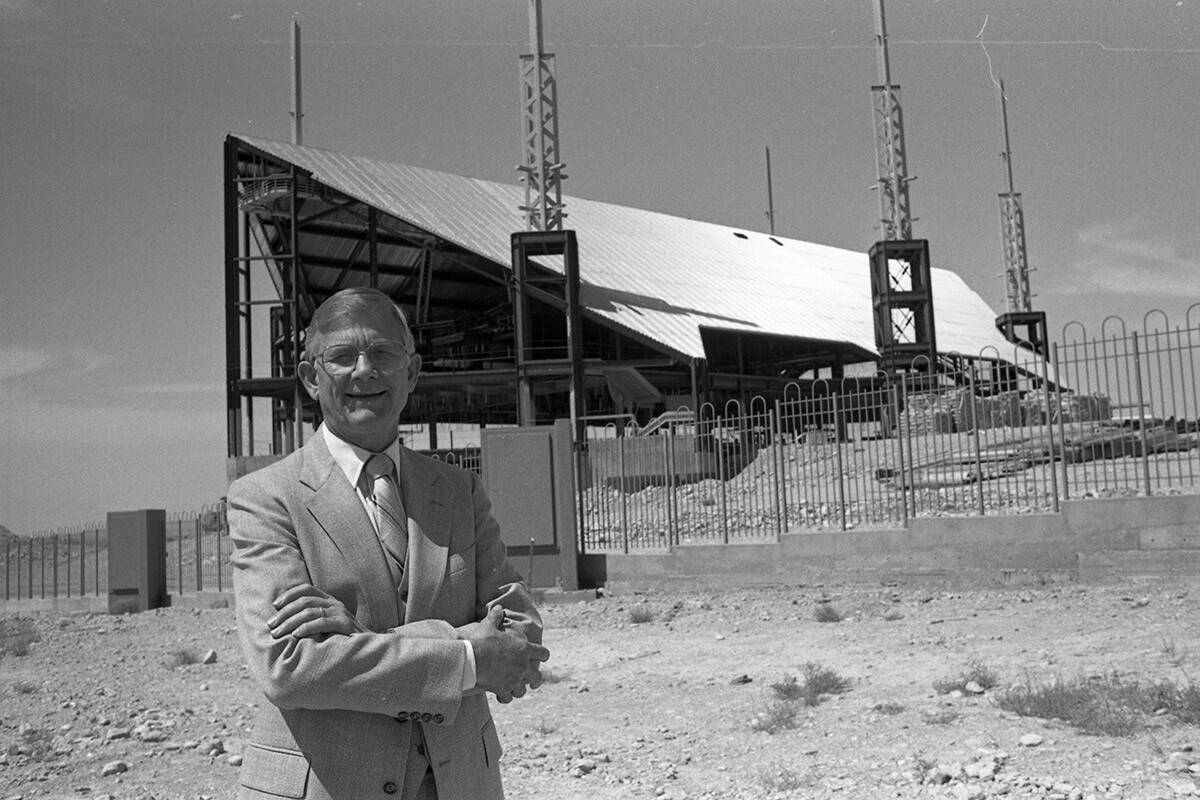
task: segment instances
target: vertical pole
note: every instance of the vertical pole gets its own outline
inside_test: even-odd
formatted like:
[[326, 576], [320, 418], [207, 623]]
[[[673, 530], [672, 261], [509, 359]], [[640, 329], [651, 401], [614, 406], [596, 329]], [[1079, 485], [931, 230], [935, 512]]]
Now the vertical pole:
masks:
[[674, 443], [668, 426], [661, 431], [664, 439], [664, 446], [666, 477], [668, 518], [668, 543], [673, 545], [679, 543], [678, 515], [677, 498], [675, 494]]
[[10, 570], [11, 554], [11, 548], [12, 542], [6, 539], [5, 544], [5, 600], [10, 600], [10, 588], [11, 574]]
[[722, 540], [724, 544], [729, 544], [728, 515], [728, 511], [726, 489], [726, 472], [725, 450], [724, 443], [718, 438], [714, 438], [718, 457], [718, 480], [720, 485], [722, 532]]
[[217, 592], [223, 592], [223, 562], [221, 540], [221, 530], [218, 517], [218, 523], [214, 532], [215, 540], [215, 561], [217, 569]]
[[299, 228], [299, 199], [298, 186], [299, 174], [296, 166], [292, 164], [290, 172], [290, 260], [289, 265], [290, 301], [286, 308], [288, 323], [288, 333], [290, 340], [290, 358], [293, 377], [293, 426], [289, 429], [288, 446], [289, 453], [299, 449], [303, 442], [303, 390], [299, 380], [295, 380], [296, 366], [301, 358], [300, 347], [300, 283]]
[[839, 403], [840, 397], [839, 393], [833, 392], [832, 399], [835, 429], [835, 445], [837, 480], [837, 498], [840, 520], [840, 527], [843, 531], [847, 529], [847, 516], [844, 480], [844, 469], [842, 449], [842, 438], [843, 422]]
[[896, 428], [895, 435], [897, 454], [900, 499], [902, 523], [903, 527], [907, 528], [909, 523], [908, 504], [908, 474], [904, 467], [905, 457], [904, 438], [900, 418], [900, 408], [899, 397], [901, 389], [899, 385], [891, 384], [892, 418]]
[[787, 526], [787, 482], [784, 472], [784, 422], [781, 418], [781, 406], [777, 398], [775, 404], [775, 411], [770, 428], [770, 446], [775, 476], [775, 542], [781, 541]]
[[769, 224], [769, 234], [775, 235], [775, 218], [773, 204], [772, 175], [771, 170], [770, 152], [769, 147], [766, 147], [766, 165], [767, 195], [768, 205], [767, 216]]
[[203, 578], [202, 535], [201, 522], [198, 516], [193, 521], [195, 547], [196, 591], [199, 592], [203, 591]]
[[368, 248], [369, 270], [369, 287], [378, 288], [379, 277], [378, 268], [378, 210], [372, 205], [368, 210]]
[[[252, 312], [253, 306], [248, 302], [240, 310], [243, 324], [243, 365], [245, 377], [249, 379], [253, 376], [252, 349], [252, 337], [253, 327]], [[252, 457], [255, 453], [254, 416], [254, 396], [246, 395], [244, 409], [245, 431], [245, 452]], [[237, 213], [241, 229], [241, 244], [239, 252], [246, 257], [250, 255], [250, 225], [246, 214]], [[247, 261], [240, 264], [242, 279], [242, 298], [247, 301], [252, 299], [251, 262]]]
[[292, 144], [302, 145], [302, 117], [301, 53], [300, 30], [300, 24], [298, 19], [294, 19], [291, 34], [292, 86]]
[[53, 584], [52, 597], [58, 597], [58, 587], [59, 583], [58, 578], [58, 534], [56, 533], [52, 540], [52, 577]]
[[[1052, 346], [1053, 363], [1057, 380], [1055, 386], [1055, 405], [1053, 409], [1057, 418], [1059, 433], [1059, 440], [1062, 483], [1061, 490], [1058, 494], [1064, 499], [1068, 498], [1070, 493], [1067, 457], [1067, 445], [1065, 431], [1064, 415], [1062, 409], [1062, 397], [1061, 362], [1059, 356], [1059, 347], [1056, 341]], [[1053, 425], [1055, 420], [1048, 417], [1048, 424]], [[1049, 389], [1047, 389], [1047, 403], [1049, 406]], [[1056, 497], [1055, 505], [1057, 511], [1058, 498]], [[1053, 457], [1053, 450], [1050, 455]]]
[[101, 594], [100, 585], [99, 547], [100, 527], [94, 528], [93, 538], [93, 554], [94, 576], [94, 593], [97, 597]]
[[40, 596], [41, 600], [46, 598], [46, 571], [45, 566], [46, 557], [45, 536], [39, 536], [39, 570]]
[[628, 554], [629, 550], [628, 498], [626, 485], [627, 475], [625, 451], [626, 436], [617, 437], [619, 460], [619, 473], [620, 481], [619, 485], [621, 510], [622, 547], [623, 553]]
[[1143, 483], [1146, 495], [1150, 496], [1152, 492], [1149, 469], [1149, 456], [1146, 432], [1146, 410], [1142, 382], [1142, 374], [1140, 362], [1140, 350], [1137, 330], [1132, 335], [1132, 341], [1138, 416], [1138, 426], [1141, 449], [1143, 477]]
[[980, 517], [986, 514], [984, 492], [984, 478], [982, 466], [979, 428], [980, 426], [977, 410], [975, 384], [975, 371], [968, 363], [967, 368], [969, 394], [967, 400], [969, 404], [972, 427], [972, 439], [974, 448], [975, 466], [975, 477], [977, 488], [976, 492]]
[[[1058, 513], [1060, 509], [1057, 475], [1054, 457], [1056, 442], [1054, 436], [1053, 420], [1050, 415], [1050, 399], [1051, 385], [1049, 381], [1048, 364], [1048, 354], [1044, 350], [1041, 356], [1042, 362], [1043, 382], [1046, 410], [1046, 423], [1049, 453], [1050, 457], [1050, 467], [1049, 471], [1051, 483], [1052, 505], [1054, 513]], [[1060, 378], [1056, 366], [1056, 381], [1054, 385], [1054, 390], [1057, 394]]]
[[240, 377], [239, 307], [239, 278], [238, 173], [238, 153], [233, 137], [227, 137], [224, 146], [223, 202], [224, 206], [225, 294], [226, 376], [227, 456], [232, 457], [242, 456], [241, 403], [237, 388], [237, 384]]

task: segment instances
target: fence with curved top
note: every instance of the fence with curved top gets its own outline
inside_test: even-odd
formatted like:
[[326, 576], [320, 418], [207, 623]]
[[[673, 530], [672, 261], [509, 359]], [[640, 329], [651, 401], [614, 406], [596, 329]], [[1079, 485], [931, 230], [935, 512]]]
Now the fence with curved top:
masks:
[[680, 543], [750, 541], [776, 538], [785, 531], [905, 526], [915, 516], [1057, 512], [1061, 499], [1200, 492], [1200, 306], [1189, 309], [1182, 324], [1172, 326], [1162, 312], [1147, 313], [1139, 330], [1129, 330], [1119, 318], [1108, 317], [1097, 337], [1072, 322], [1044, 358], [1022, 347], [1003, 354], [993, 350], [969, 359], [949, 357], [933, 371], [832, 381], [814, 380], [789, 384], [780, 396], [701, 408], [697, 415], [676, 414], [650, 436], [629, 435], [615, 426], [590, 428], [581, 471], [579, 527], [582, 551], [663, 549]]

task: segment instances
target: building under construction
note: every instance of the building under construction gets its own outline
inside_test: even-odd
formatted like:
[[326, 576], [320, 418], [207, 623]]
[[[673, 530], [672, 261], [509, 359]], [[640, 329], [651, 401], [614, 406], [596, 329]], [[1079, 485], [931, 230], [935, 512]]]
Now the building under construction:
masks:
[[[573, 380], [579, 395], [575, 411], [589, 419], [631, 414], [643, 421], [654, 413], [755, 394], [773, 395], [790, 382], [843, 377], [848, 366], [878, 363], [870, 269], [867, 254], [574, 197], [566, 198], [570, 252], [516, 248], [525, 188], [276, 141], [231, 134], [225, 141], [225, 226], [228, 450], [231, 457], [288, 453], [311, 431], [320, 414], [293, 377], [304, 329], [316, 305], [341, 288], [374, 285], [396, 299], [409, 316], [423, 360], [422, 376], [404, 414], [406, 423], [534, 424], [571, 415]], [[931, 269], [930, 289], [937, 298], [938, 358], [1013, 361], [1014, 346], [994, 327], [994, 311], [952, 271]], [[577, 335], [569, 335], [569, 311], [577, 314]], [[567, 280], [577, 260], [577, 287]]]

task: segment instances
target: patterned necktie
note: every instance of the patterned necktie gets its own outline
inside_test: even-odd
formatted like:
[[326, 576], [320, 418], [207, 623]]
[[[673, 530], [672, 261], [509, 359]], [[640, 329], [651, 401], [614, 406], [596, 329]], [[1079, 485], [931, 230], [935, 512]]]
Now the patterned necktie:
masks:
[[393, 461], [385, 454], [376, 454], [371, 457], [365, 466], [365, 471], [372, 479], [372, 502], [378, 527], [378, 536], [388, 556], [396, 586], [401, 587], [407, 553], [407, 519], [393, 475]]

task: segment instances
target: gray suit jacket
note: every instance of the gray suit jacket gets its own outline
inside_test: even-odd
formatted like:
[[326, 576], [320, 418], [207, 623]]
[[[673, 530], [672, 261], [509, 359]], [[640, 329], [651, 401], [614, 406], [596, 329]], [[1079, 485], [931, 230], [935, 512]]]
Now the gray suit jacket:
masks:
[[[441, 800], [484, 800], [503, 797], [498, 762], [501, 749], [485, 694], [460, 690], [466, 654], [454, 627], [480, 620], [492, 604], [503, 605], [530, 640], [541, 641], [541, 621], [516, 570], [509, 564], [488, 500], [476, 475], [402, 449], [397, 469], [409, 529], [408, 598], [405, 619], [400, 620], [385, 555], [359, 499], [318, 434], [291, 456], [233, 482], [228, 494], [229, 529], [233, 545], [234, 586], [239, 633], [248, 666], [270, 702], [262, 705], [242, 765], [240, 797], [249, 800], [280, 797], [349, 800], [395, 797], [403, 783], [413, 725], [421, 724]], [[341, 601], [368, 632], [299, 639], [272, 639], [265, 621], [276, 612], [271, 602], [287, 588], [308, 582]]]

